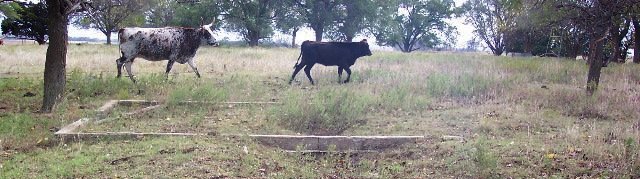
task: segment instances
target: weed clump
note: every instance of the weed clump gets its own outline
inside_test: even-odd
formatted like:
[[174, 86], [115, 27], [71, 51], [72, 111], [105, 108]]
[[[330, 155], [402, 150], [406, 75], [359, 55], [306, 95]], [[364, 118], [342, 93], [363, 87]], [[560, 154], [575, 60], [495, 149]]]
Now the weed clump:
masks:
[[368, 108], [373, 102], [370, 96], [361, 94], [356, 92], [344, 89], [323, 89], [310, 99], [306, 98], [300, 93], [290, 93], [282, 106], [275, 107], [271, 112], [272, 117], [278, 119], [280, 124], [292, 130], [308, 134], [319, 135], [337, 135], [354, 126], [365, 123], [365, 116]]
[[473, 161], [477, 169], [478, 174], [483, 178], [490, 178], [494, 175], [492, 173], [497, 167], [497, 158], [491, 152], [487, 143], [486, 139], [480, 138], [475, 144], [475, 151], [473, 154]]

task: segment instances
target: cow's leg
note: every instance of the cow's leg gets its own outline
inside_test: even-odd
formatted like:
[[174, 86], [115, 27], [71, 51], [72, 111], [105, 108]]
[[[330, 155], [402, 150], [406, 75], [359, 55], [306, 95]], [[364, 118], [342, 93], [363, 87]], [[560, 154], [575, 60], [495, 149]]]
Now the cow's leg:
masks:
[[129, 61], [124, 64], [124, 65], [128, 73], [129, 77], [133, 82], [134, 83], [136, 83], [136, 81], [133, 74], [131, 66], [132, 65], [132, 61]]
[[341, 76], [343, 71], [343, 67], [342, 66], [338, 66], [338, 78], [339, 76], [338, 82], [341, 83]]
[[167, 81], [169, 77], [168, 77], [173, 65], [175, 61], [171, 60], [169, 60], [166, 67], [165, 78]]
[[189, 66], [193, 69], [196, 74], [196, 75], [199, 79], [201, 76], [199, 73], [195, 64], [193, 61], [193, 59], [190, 59], [188, 62]]
[[300, 65], [296, 65], [293, 73], [288, 83], [291, 84], [297, 74], [304, 66], [303, 64], [298, 64]]
[[345, 67], [344, 70], [347, 72], [348, 76], [346, 80], [345, 79], [344, 83], [348, 83], [350, 81], [351, 71], [349, 67]]
[[306, 75], [310, 81], [312, 85], [316, 85], [315, 84], [311, 76], [311, 68], [315, 65], [313, 64], [309, 64], [311, 65], [306, 65], [306, 67], [304, 69]]

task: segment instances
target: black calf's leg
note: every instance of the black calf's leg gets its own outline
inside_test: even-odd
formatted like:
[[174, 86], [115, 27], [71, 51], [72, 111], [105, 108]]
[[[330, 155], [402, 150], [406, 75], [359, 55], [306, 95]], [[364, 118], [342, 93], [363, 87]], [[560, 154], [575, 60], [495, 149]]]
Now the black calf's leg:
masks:
[[306, 75], [310, 81], [312, 85], [316, 85], [315, 84], [311, 76], [311, 68], [315, 65], [313, 64], [309, 65], [306, 65], [306, 67], [304, 69]]
[[166, 67], [165, 78], [166, 79], [168, 80], [168, 76], [170, 72], [175, 61], [169, 60]]
[[343, 71], [343, 67], [339, 66], [338, 69], [338, 78], [339, 76], [338, 82], [341, 83], [341, 76]]
[[304, 66], [303, 64], [300, 64], [296, 66], [295, 67], [294, 71], [288, 83], [291, 84], [297, 74]]
[[351, 71], [349, 67], [346, 67], [345, 70], [347, 72], [348, 76], [346, 80], [345, 79], [344, 83], [348, 83], [350, 81]]

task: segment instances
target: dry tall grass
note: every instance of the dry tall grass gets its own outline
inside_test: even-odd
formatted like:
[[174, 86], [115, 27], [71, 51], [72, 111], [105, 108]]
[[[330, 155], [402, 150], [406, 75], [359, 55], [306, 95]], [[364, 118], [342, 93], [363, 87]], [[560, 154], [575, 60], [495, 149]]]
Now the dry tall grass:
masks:
[[[338, 132], [347, 135], [424, 135], [436, 138], [442, 135], [458, 135], [466, 138], [467, 143], [437, 142], [410, 151], [419, 150], [422, 157], [397, 159], [414, 161], [414, 166], [404, 168], [415, 177], [433, 170], [444, 173], [440, 176], [476, 177], [480, 175], [490, 177], [556, 176], [561, 177], [640, 177], [639, 148], [640, 130], [640, 66], [633, 64], [613, 64], [603, 70], [599, 92], [591, 97], [585, 95], [585, 81], [587, 66], [581, 61], [547, 58], [518, 58], [496, 57], [480, 54], [374, 52], [373, 56], [359, 59], [353, 67], [352, 84], [338, 84], [336, 67], [315, 66], [312, 74], [318, 85], [312, 87], [302, 72], [293, 85], [286, 85], [300, 50], [279, 48], [200, 48], [195, 60], [204, 79], [197, 79], [186, 65], [174, 65], [170, 83], [161, 82], [166, 62], [151, 62], [141, 59], [136, 60], [133, 68], [148, 92], [141, 96], [134, 94], [132, 84], [126, 79], [114, 80], [93, 80], [94, 85], [87, 85], [86, 80], [115, 77], [116, 70], [115, 61], [119, 54], [116, 46], [71, 44], [69, 50], [68, 68], [80, 73], [71, 86], [89, 86], [116, 85], [116, 89], [100, 91], [110, 98], [145, 98], [171, 101], [195, 98], [202, 94], [234, 101], [279, 101], [289, 105], [263, 108], [259, 107], [222, 114], [216, 108], [196, 114], [195, 118], [220, 119], [214, 122], [194, 120], [184, 126], [200, 123], [205, 127], [212, 124], [215, 129], [227, 132], [240, 132], [292, 134], [314, 131], [304, 127], [330, 122], [326, 117], [345, 120], [344, 124], [350, 126]], [[46, 46], [16, 46], [0, 46], [0, 77], [39, 78], [43, 70]], [[328, 98], [326, 93], [333, 91], [340, 94], [358, 95], [357, 101]], [[350, 112], [342, 107], [358, 104], [365, 108]], [[95, 90], [88, 90], [83, 98], [94, 99]], [[324, 104], [331, 104], [338, 107], [313, 111]], [[215, 92], [198, 89], [203, 86], [217, 88]], [[128, 122], [127, 126], [143, 125]], [[160, 113], [151, 116], [157, 117], [168, 114]], [[173, 128], [182, 124], [173, 123]]]

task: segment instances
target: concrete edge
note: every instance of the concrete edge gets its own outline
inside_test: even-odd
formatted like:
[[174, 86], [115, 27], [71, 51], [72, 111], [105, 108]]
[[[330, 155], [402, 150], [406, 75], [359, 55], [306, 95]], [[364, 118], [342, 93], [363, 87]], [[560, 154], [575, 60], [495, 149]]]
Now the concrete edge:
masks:
[[[219, 102], [199, 101], [181, 101], [177, 103], [180, 104], [283, 104], [279, 102], [272, 102], [258, 101], [238, 102]], [[161, 103], [162, 102], [157, 101], [139, 100], [117, 100], [119, 105], [131, 105], [135, 104], [150, 105], [157, 105]]]
[[86, 118], [82, 118], [70, 124], [65, 126], [61, 129], [54, 133], [56, 135], [64, 134], [68, 133], [72, 133], [74, 131], [78, 128], [85, 125], [87, 123], [92, 119]]
[[[316, 153], [335, 152], [358, 151], [378, 151], [396, 147], [405, 144], [416, 143], [427, 138], [424, 136], [306, 136], [284, 135], [249, 135], [227, 134], [222, 134], [221, 137], [248, 137], [264, 145], [272, 147], [276, 147], [289, 152], [299, 152]], [[117, 139], [121, 140], [136, 139], [148, 137], [176, 136], [191, 137], [201, 136], [202, 137], [214, 137], [219, 135], [203, 133], [156, 133], [124, 132], [84, 133], [59, 131], [55, 133], [63, 142], [72, 141], [77, 141], [99, 139]]]

